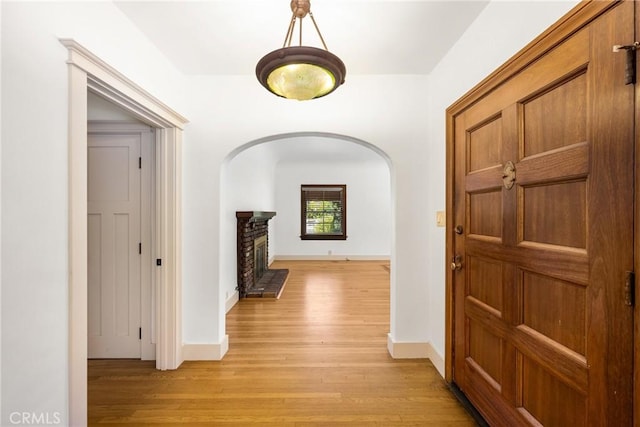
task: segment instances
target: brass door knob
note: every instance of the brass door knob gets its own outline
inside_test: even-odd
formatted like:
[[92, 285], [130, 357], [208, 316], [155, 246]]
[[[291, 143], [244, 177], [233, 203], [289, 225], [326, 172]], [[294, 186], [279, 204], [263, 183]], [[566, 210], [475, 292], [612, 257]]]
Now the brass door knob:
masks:
[[462, 264], [460, 255], [457, 255], [453, 257], [450, 267], [452, 271], [458, 271], [462, 269]]

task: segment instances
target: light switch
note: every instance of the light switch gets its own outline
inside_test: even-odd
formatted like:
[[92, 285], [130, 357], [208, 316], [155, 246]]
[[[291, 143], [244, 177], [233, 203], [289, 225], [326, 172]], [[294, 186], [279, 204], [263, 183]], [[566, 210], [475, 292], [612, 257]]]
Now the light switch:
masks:
[[445, 227], [446, 222], [445, 215], [445, 211], [437, 211], [436, 214], [436, 222], [438, 227]]

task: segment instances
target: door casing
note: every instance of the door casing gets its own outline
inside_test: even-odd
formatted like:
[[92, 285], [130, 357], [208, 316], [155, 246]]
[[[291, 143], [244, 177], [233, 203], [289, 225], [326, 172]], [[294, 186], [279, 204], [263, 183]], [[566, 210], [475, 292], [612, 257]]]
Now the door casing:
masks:
[[68, 97], [69, 119], [68, 123], [69, 147], [69, 245], [68, 249], [69, 267], [69, 302], [68, 425], [85, 425], [87, 418], [87, 136], [87, 94], [89, 90], [120, 107], [141, 121], [156, 129], [156, 231], [157, 241], [154, 248], [155, 258], [162, 259], [162, 267], [155, 270], [155, 281], [160, 291], [156, 294], [155, 303], [157, 308], [156, 327], [157, 340], [156, 349], [156, 368], [161, 369], [175, 369], [182, 363], [181, 308], [181, 249], [182, 243], [181, 226], [181, 161], [182, 131], [188, 120], [174, 111], [104, 62], [73, 39], [59, 39], [68, 51], [69, 92]]

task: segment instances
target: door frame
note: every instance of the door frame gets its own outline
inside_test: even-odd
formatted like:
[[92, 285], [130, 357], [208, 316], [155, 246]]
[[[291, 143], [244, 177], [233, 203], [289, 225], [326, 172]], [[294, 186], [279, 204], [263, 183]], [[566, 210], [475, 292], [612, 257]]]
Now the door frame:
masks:
[[[634, 377], [633, 387], [634, 391], [634, 410], [633, 419], [636, 426], [640, 418], [640, 308], [640, 288], [637, 277], [640, 270], [640, 159], [640, 83], [636, 83], [635, 86], [634, 108], [635, 120], [635, 148], [634, 171], [635, 175], [634, 204], [634, 253], [635, 291], [634, 300], [635, 304], [634, 311]], [[635, 36], [636, 40], [640, 40], [640, 7], [636, 2], [635, 11]], [[636, 64], [640, 55], [636, 49]]]
[[68, 199], [69, 314], [69, 352], [68, 379], [69, 423], [73, 425], [86, 425], [87, 416], [87, 190], [87, 92], [91, 91], [125, 110], [141, 121], [156, 129], [156, 216], [154, 232], [157, 238], [153, 249], [154, 257], [162, 260], [162, 266], [154, 270], [154, 279], [158, 290], [154, 302], [156, 309], [155, 329], [157, 338], [156, 349], [156, 369], [175, 369], [182, 363], [181, 308], [182, 267], [181, 238], [181, 203], [182, 131], [188, 121], [72, 39], [59, 39], [68, 51], [69, 88], [68, 109], [68, 173]]
[[[454, 142], [455, 128], [454, 123], [455, 117], [468, 108], [504, 81], [515, 75], [569, 37], [614, 6], [618, 1], [605, 2], [585, 0], [577, 5], [550, 27], [464, 95], [446, 110], [446, 231], [445, 244], [446, 270], [445, 275], [446, 283], [445, 306], [445, 380], [449, 383], [453, 383], [453, 369], [455, 340], [454, 325], [455, 314], [453, 281], [454, 273], [449, 267], [449, 263], [453, 259], [455, 247], [454, 242], [454, 195], [455, 161]], [[634, 238], [634, 271], [640, 272], [640, 213], [638, 209], [640, 201], [640, 130], [637, 125], [635, 130], [636, 172]], [[640, 286], [636, 286], [634, 314], [634, 354], [635, 366], [640, 366]], [[634, 420], [640, 418], [640, 369], [634, 369]], [[635, 85], [635, 116], [638, 123], [640, 116], [640, 82]], [[640, 39], [640, 8], [636, 8], [636, 40]], [[635, 41], [622, 41], [619, 43], [632, 43]]]

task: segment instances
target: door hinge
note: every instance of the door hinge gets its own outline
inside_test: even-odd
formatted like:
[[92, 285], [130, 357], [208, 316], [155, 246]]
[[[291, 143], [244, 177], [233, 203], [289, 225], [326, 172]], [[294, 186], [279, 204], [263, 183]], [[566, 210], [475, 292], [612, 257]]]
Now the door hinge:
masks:
[[141, 341], [142, 337], [142, 330], [140, 326], [139, 331], [139, 338]]
[[143, 244], [139, 243], [138, 248], [139, 254], [142, 254], [142, 245]]
[[633, 44], [627, 45], [613, 45], [613, 52], [619, 52], [624, 49], [626, 56], [625, 79], [625, 85], [634, 84], [636, 83], [636, 51], [640, 46], [640, 42], [635, 41]]
[[142, 159], [140, 156], [139, 159], [138, 164], [140, 170], [142, 166]]
[[629, 270], [626, 274], [624, 288], [624, 299], [625, 305], [633, 307], [635, 303], [635, 273]]
[[162, 266], [162, 260], [160, 259], [156, 259], [156, 265], [158, 266]]

